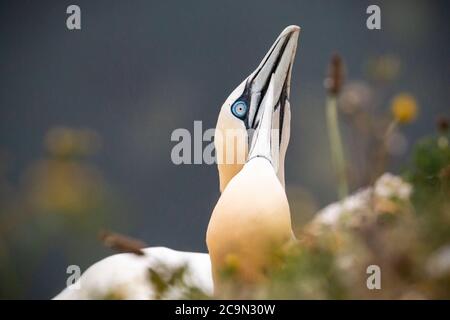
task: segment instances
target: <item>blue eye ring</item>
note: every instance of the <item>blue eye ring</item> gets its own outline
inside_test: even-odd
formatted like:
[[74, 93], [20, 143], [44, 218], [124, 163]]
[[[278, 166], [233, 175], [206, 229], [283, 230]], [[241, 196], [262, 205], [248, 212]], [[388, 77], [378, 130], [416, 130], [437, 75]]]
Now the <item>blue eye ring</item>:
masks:
[[240, 119], [246, 118], [245, 117], [247, 113], [247, 105], [244, 101], [238, 100], [240, 101], [237, 101], [232, 105], [231, 110], [234, 116], [235, 116]]

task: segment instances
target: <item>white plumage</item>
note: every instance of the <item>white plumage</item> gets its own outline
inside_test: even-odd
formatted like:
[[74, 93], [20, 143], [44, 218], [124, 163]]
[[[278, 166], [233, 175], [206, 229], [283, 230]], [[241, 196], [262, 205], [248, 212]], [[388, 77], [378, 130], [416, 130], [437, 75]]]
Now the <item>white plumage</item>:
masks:
[[[72, 286], [66, 288], [53, 299], [59, 300], [74, 299], [80, 300], [87, 299], [100, 299], [115, 298], [140, 300], [145, 299], [182, 299], [186, 293], [186, 288], [195, 288], [207, 295], [212, 295], [213, 288], [209, 255], [205, 253], [184, 252], [162, 247], [143, 248], [145, 255], [140, 256], [129, 253], [117, 254], [106, 258], [94, 264], [85, 271], [79, 280], [79, 290]], [[169, 280], [174, 272], [182, 268], [186, 268], [183, 274], [183, 283], [176, 284], [167, 289], [162, 296], [157, 296], [158, 290], [150, 279], [150, 269], [157, 273], [163, 280]]]

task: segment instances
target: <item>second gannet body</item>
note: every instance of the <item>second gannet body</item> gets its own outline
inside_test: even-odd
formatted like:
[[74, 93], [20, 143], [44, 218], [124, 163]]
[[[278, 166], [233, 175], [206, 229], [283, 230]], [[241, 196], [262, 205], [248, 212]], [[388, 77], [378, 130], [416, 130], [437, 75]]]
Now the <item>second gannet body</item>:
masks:
[[[213, 285], [211, 275], [210, 260], [208, 255], [204, 253], [178, 251], [163, 247], [151, 247], [142, 250], [144, 255], [140, 256], [130, 253], [115, 254], [95, 263], [86, 270], [76, 284], [66, 288], [53, 299], [58, 300], [93, 300], [116, 299], [139, 300], [170, 299], [181, 299], [187, 297], [190, 288], [194, 288], [202, 294], [209, 296], [213, 294]], [[158, 288], [158, 284], [151, 281], [150, 270], [157, 273], [161, 280], [169, 282], [178, 271], [184, 270], [183, 279], [162, 290]]]

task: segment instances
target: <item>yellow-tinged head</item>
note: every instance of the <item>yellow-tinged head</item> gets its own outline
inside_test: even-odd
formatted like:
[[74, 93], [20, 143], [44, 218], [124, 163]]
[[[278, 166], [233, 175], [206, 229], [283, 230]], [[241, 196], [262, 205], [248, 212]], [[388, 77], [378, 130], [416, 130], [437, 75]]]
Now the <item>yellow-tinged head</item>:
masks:
[[277, 159], [273, 159], [276, 163], [277, 175], [284, 186], [284, 158], [289, 140], [290, 124], [290, 110], [289, 99], [291, 74], [293, 62], [295, 56], [300, 28], [296, 26], [288, 26], [279, 36], [269, 50], [256, 70], [247, 77], [229, 96], [221, 108], [216, 127], [215, 144], [219, 175], [221, 193], [231, 179], [240, 171], [247, 160], [249, 148], [252, 143], [253, 133], [257, 127], [261, 111], [260, 107], [267, 92], [268, 86], [272, 77], [274, 84], [274, 98], [276, 105], [272, 116], [274, 123], [274, 135], [279, 135], [277, 143], [272, 146], [280, 151]]

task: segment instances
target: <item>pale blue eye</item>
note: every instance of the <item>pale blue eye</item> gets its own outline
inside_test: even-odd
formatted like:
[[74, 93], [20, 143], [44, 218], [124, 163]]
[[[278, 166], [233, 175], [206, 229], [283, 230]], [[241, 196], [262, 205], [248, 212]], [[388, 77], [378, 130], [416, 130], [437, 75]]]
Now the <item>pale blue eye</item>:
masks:
[[245, 118], [247, 111], [247, 104], [243, 101], [237, 101], [232, 105], [231, 110], [234, 115], [240, 119]]

